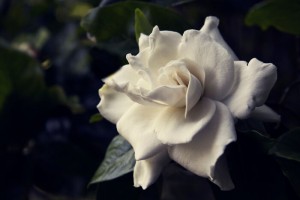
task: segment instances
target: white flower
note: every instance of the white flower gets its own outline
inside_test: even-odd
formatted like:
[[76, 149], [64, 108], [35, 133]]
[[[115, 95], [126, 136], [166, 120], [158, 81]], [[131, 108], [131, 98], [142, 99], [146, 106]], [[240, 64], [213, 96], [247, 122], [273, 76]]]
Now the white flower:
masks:
[[264, 120], [275, 121], [279, 120], [279, 116], [264, 104], [269, 93], [277, 78], [276, 67], [272, 64], [262, 62], [254, 58], [248, 63], [244, 61], [239, 61], [233, 52], [224, 41], [218, 30], [218, 19], [214, 17], [207, 17], [201, 30], [186, 30], [183, 35], [170, 31], [160, 31], [157, 26], [153, 29], [152, 33], [148, 36], [142, 34], [139, 40], [139, 52], [135, 57], [129, 53], [126, 57], [129, 63], [114, 74], [104, 80], [105, 84], [99, 91], [101, 99], [98, 108], [101, 114], [107, 119], [117, 125], [118, 132], [134, 147], [136, 162], [134, 170], [134, 185], [145, 189], [156, 180], [164, 167], [171, 159], [197, 175], [208, 178], [223, 190], [229, 190], [234, 187], [228, 172], [225, 158], [221, 157], [227, 145], [236, 139], [234, 124], [235, 118], [244, 119], [253, 116], [257, 116]]

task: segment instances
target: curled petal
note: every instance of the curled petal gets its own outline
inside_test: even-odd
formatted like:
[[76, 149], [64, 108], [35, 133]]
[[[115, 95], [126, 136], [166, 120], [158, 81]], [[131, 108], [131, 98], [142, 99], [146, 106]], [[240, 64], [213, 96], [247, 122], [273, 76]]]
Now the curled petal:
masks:
[[215, 171], [217, 162], [220, 157], [224, 152], [226, 146], [231, 142], [236, 140], [236, 133], [235, 133], [233, 117], [227, 107], [223, 104], [219, 102], [215, 102], [216, 106], [216, 111], [213, 117], [207, 125], [200, 132], [196, 134], [192, 141], [188, 143], [175, 145], [169, 147], [169, 154], [172, 159], [187, 169], [196, 174], [203, 177], [207, 177], [215, 183], [217, 183], [222, 189], [231, 188], [232, 183], [228, 177], [224, 176], [220, 176], [220, 174], [224, 174], [228, 172], [222, 172], [222, 170], [228, 170], [225, 168], [217, 168], [219, 171]]
[[186, 94], [186, 103], [185, 116], [187, 119], [188, 113], [196, 104], [199, 100], [204, 90], [201, 83], [200, 82], [196, 77], [191, 74], [189, 74], [189, 82]]
[[204, 74], [204, 70], [198, 66], [190, 60], [186, 59], [182, 59], [178, 60], [171, 61], [164, 67], [159, 70], [160, 74], [158, 78], [160, 84], [175, 85], [181, 85], [187, 88], [185, 92], [186, 94], [183, 104], [186, 106], [185, 113], [185, 118], [188, 113], [195, 105], [198, 102], [204, 91], [203, 84], [205, 78]]
[[237, 56], [235, 54], [232, 50], [224, 40], [220, 33], [218, 28], [219, 20], [218, 18], [213, 16], [208, 16], [210, 17], [206, 17], [205, 22], [203, 26], [200, 30], [200, 31], [205, 33], [207, 34], [218, 43], [222, 45], [230, 54], [234, 60], [238, 60]]
[[207, 34], [201, 31], [193, 30], [188, 30], [184, 32], [181, 42], [179, 46], [179, 56], [183, 58], [187, 58], [194, 61], [199, 66], [204, 69], [205, 73], [205, 80], [204, 84], [205, 88], [205, 96], [206, 96], [215, 100], [221, 100], [225, 98], [230, 92], [233, 86], [234, 75], [233, 58], [227, 50], [220, 44], [213, 39]]
[[172, 145], [190, 142], [196, 134], [203, 131], [208, 123], [213, 117], [215, 113], [216, 107], [215, 103], [211, 100], [207, 98], [202, 98], [193, 108], [188, 114], [187, 117], [184, 116], [185, 112], [185, 108], [168, 108], [163, 110], [157, 115], [157, 119], [155, 123], [155, 130], [157, 137], [162, 143]]
[[256, 107], [262, 106], [265, 102], [268, 96], [271, 89], [275, 83], [277, 78], [277, 72], [276, 68], [273, 64], [269, 63], [264, 63], [254, 58], [248, 63], [241, 61], [235, 61], [236, 87], [228, 97], [228, 98], [223, 101], [227, 104], [230, 110], [235, 117], [242, 119], [247, 118]]
[[143, 95], [145, 98], [149, 98], [150, 99], [154, 102], [157, 102], [161, 104], [170, 106], [181, 107], [185, 105], [185, 101], [186, 87], [181, 85], [176, 85], [174, 86], [161, 86], [155, 89], [154, 90]]
[[157, 180], [163, 169], [170, 161], [166, 148], [164, 150], [150, 158], [144, 160], [140, 160], [136, 162], [136, 164], [134, 168], [134, 186], [136, 187], [140, 187], [140, 186], [144, 189], [145, 189]]
[[185, 103], [185, 99], [186, 87], [181, 85], [167, 86], [162, 86], [158, 87], [151, 91], [148, 90], [143, 87], [140, 87], [134, 86], [128, 83], [121, 85], [119, 85], [113, 81], [110, 81], [109, 84], [112, 87], [116, 90], [127, 95], [131, 100], [137, 103], [142, 105], [153, 106], [164, 106], [168, 105], [173, 106], [183, 106]]
[[146, 106], [135, 104], [124, 113], [117, 123], [117, 129], [120, 134], [131, 144], [135, 152], [135, 156], [136, 160], [142, 160], [151, 157], [161, 151], [165, 147], [156, 137], [154, 123], [158, 114], [163, 109], [160, 107], [150, 106]]

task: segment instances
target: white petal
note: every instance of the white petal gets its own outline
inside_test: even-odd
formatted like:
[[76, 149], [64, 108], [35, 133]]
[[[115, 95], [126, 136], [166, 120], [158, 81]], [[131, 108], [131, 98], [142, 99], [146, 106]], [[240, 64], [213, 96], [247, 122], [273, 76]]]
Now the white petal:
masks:
[[105, 84], [104, 85], [99, 91], [99, 94], [101, 99], [99, 105], [98, 103], [97, 107], [102, 116], [106, 118], [108, 120], [113, 123], [117, 123], [117, 122], [120, 118], [134, 103], [133, 101], [124, 94], [117, 91]]
[[200, 82], [196, 77], [191, 74], [189, 74], [189, 81], [188, 88], [186, 94], [186, 103], [185, 116], [187, 119], [188, 113], [197, 103], [202, 95], [204, 88], [203, 88], [201, 83]]
[[248, 63], [241, 61], [235, 61], [235, 68], [236, 78], [235, 83], [236, 87], [224, 102], [229, 108], [235, 117], [242, 119], [247, 118], [256, 107], [262, 106], [265, 102], [268, 96], [271, 89], [275, 83], [277, 78], [277, 72], [276, 68], [273, 64], [269, 63], [264, 63], [254, 58]]
[[199, 66], [204, 69], [205, 73], [205, 96], [206, 96], [215, 100], [222, 100], [228, 95], [232, 88], [233, 84], [234, 75], [233, 58], [228, 52], [222, 45], [218, 43], [207, 34], [203, 32], [195, 30], [186, 30], [183, 35], [182, 40], [179, 46], [179, 56], [183, 58], [187, 58], [195, 62]]
[[165, 65], [171, 60], [177, 59], [178, 57], [178, 46], [180, 42], [182, 37], [179, 33], [171, 31], [160, 31], [157, 26], [155, 26], [152, 32], [149, 36], [150, 46], [150, 51], [148, 63], [148, 66], [153, 69], [157, 69], [157, 70], [161, 67]]
[[116, 81], [121, 85], [127, 84], [130, 83], [135, 84], [139, 78], [135, 72], [129, 65], [126, 65], [122, 67], [116, 72], [110, 76], [102, 80], [105, 82], [105, 83], [99, 91], [100, 98], [101, 98], [100, 102], [97, 106], [98, 109], [102, 116], [103, 116], [108, 120], [113, 123], [116, 123], [126, 110], [134, 104], [132, 100], [122, 93], [117, 91], [114, 87], [109, 84], [112, 80]]
[[182, 85], [176, 85], [172, 86], [161, 86], [155, 89], [154, 90], [144, 94], [143, 96], [146, 98], [152, 99], [150, 100], [164, 105], [172, 106], [181, 107], [185, 105], [185, 101], [186, 87]]
[[205, 22], [203, 26], [200, 30], [202, 32], [206, 33], [218, 43], [222, 45], [230, 54], [234, 60], [238, 60], [237, 56], [235, 54], [232, 50], [224, 40], [220, 33], [218, 29], [219, 20], [218, 18], [213, 16], [208, 16], [210, 17], [206, 17]]
[[139, 187], [141, 186], [144, 190], [153, 183], [155, 182], [161, 173], [164, 167], [170, 162], [170, 158], [169, 157], [166, 149], [164, 149], [164, 150], [150, 158], [143, 160], [137, 161], [135, 166], [134, 169], [134, 185], [135, 187]]
[[279, 122], [280, 120], [280, 115], [279, 115], [270, 108], [268, 106], [264, 105], [262, 106], [256, 107], [253, 112], [252, 111], [250, 117], [256, 119], [258, 119], [262, 121], [269, 122]]
[[125, 65], [118, 70], [118, 71], [104, 79], [103, 80], [105, 83], [109, 85], [111, 81], [118, 83], [118, 85], [123, 85], [128, 83], [133, 84], [135, 84], [140, 78], [138, 74], [134, 71], [130, 65]]
[[149, 47], [149, 37], [146, 35], [142, 33], [141, 32], [139, 39], [139, 51], [141, 51], [148, 47]]
[[117, 124], [117, 129], [120, 134], [131, 144], [135, 152], [135, 156], [136, 160], [140, 160], [148, 158], [156, 154], [162, 150], [164, 146], [156, 137], [154, 123], [155, 120], [162, 108], [153, 106], [145, 106], [137, 104], [134, 104], [119, 120]]
[[[180, 60], [175, 60], [171, 61], [164, 67], [159, 70], [160, 75], [158, 76], [159, 83], [164, 84], [174, 84], [174, 85], [178, 84], [186, 87], [186, 96], [182, 104], [186, 106], [185, 115], [186, 117], [189, 110], [190, 111], [199, 100], [203, 93], [204, 89], [202, 84], [205, 78], [204, 74], [204, 70], [195, 63], [188, 59], [182, 59]], [[180, 106], [182, 105], [177, 104]], [[172, 104], [167, 104], [170, 105]]]
[[[219, 102], [215, 102], [217, 108], [215, 113], [212, 119], [208, 125], [196, 135], [191, 142], [184, 144], [180, 144], [169, 147], [169, 154], [172, 159], [187, 169], [196, 174], [203, 177], [207, 177], [211, 180], [216, 183], [220, 183], [221, 188], [226, 188], [230, 186], [230, 182], [223, 180], [217, 180], [223, 176], [218, 176], [222, 172], [215, 172], [215, 167], [219, 157], [223, 154], [226, 147], [231, 142], [236, 140], [236, 135], [235, 131], [233, 118], [230, 112], [227, 107], [223, 104]], [[218, 173], [217, 177], [214, 173]], [[227, 170], [225, 169], [217, 169], [220, 170]]]
[[[145, 67], [151, 69], [153, 73], [157, 73], [158, 69], [166, 64], [171, 60], [177, 59], [178, 55], [178, 46], [182, 37], [179, 33], [171, 31], [160, 31], [156, 25], [151, 34], [145, 37], [143, 35], [140, 39], [140, 52], [134, 58]], [[146, 43], [146, 38], [148, 40]]]
[[190, 142], [197, 133], [203, 129], [205, 129], [205, 127], [213, 117], [216, 109], [215, 103], [211, 100], [206, 98], [202, 98], [193, 108], [188, 114], [185, 118], [185, 108], [171, 108], [171, 107], [161, 111], [159, 115], [156, 115], [157, 119], [155, 123], [155, 132], [157, 133], [157, 137], [162, 143], [171, 145], [185, 143]]

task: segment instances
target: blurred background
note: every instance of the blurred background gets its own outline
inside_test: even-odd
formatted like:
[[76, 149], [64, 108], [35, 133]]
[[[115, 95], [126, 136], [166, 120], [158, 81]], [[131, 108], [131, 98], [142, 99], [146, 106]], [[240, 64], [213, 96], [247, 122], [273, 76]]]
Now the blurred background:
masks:
[[[117, 179], [86, 187], [103, 159], [108, 144], [117, 133], [114, 125], [101, 118], [96, 108], [99, 101], [98, 90], [102, 84], [102, 79], [115, 71], [126, 62], [125, 57], [127, 53], [138, 53], [134, 32], [134, 14], [129, 15], [125, 28], [116, 33], [110, 32], [110, 27], [119, 20], [118, 15], [113, 12], [101, 15], [103, 18], [94, 20], [95, 26], [86, 18], [81, 20], [94, 7], [103, 8], [119, 2], [114, 0], [0, 0], [0, 200], [16, 200], [27, 199], [31, 200], [104, 199], [159, 199], [163, 183], [160, 181], [145, 191], [133, 187], [131, 173]], [[174, 9], [182, 20], [180, 26], [174, 28], [182, 33], [185, 28], [200, 29], [206, 16], [213, 15], [220, 19], [219, 29], [225, 40], [241, 60], [249, 61], [253, 56], [265, 62], [273, 62], [278, 68], [278, 80], [266, 103], [282, 116], [281, 125], [267, 125], [273, 137], [279, 137], [283, 132], [299, 127], [300, 106], [299, 102], [300, 88], [299, 80], [300, 60], [300, 43], [299, 36], [271, 27], [264, 31], [257, 26], [246, 26], [245, 20], [247, 14], [252, 7], [262, 1], [256, 0], [165, 0], [139, 1], [158, 5], [157, 6]], [[260, 191], [242, 199], [297, 199], [295, 192], [285, 177], [279, 176], [284, 185], [269, 188], [268, 181], [256, 179], [247, 180], [246, 176], [247, 183], [243, 183], [245, 187], [253, 183]], [[204, 181], [183, 172], [174, 170], [184, 178], [176, 180], [184, 180], [188, 187], [196, 187], [190, 183], [200, 184]], [[228, 193], [218, 193], [216, 188], [211, 186], [215, 194], [215, 199], [241, 199], [238, 192]], [[171, 166], [169, 171], [163, 175], [165, 179], [175, 183], [174, 177], [169, 178], [173, 171]], [[166, 191], [175, 191], [183, 185], [169, 186], [169, 188], [164, 187]], [[286, 188], [279, 196], [273, 191], [277, 187]], [[169, 27], [163, 25], [164, 15], [156, 16], [157, 21], [162, 20], [162, 30]], [[181, 197], [179, 192], [177, 199], [198, 199], [197, 197]], [[263, 159], [253, 155], [248, 152], [250, 159]], [[165, 193], [163, 199], [176, 199]], [[266, 172], [257, 172], [257, 177], [263, 177]], [[264, 165], [267, 172], [274, 165]], [[280, 170], [276, 168], [275, 173], [280, 175]], [[240, 194], [246, 191], [240, 188]], [[256, 174], [257, 166], [253, 168]], [[247, 190], [245, 194], [252, 193]]]

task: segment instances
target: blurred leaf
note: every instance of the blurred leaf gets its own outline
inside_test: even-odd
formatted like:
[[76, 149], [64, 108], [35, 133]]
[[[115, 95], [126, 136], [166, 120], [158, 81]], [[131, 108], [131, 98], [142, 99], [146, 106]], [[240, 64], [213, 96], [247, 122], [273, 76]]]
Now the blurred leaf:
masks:
[[98, 113], [95, 114], [90, 117], [89, 123], [96, 123], [102, 120], [104, 118]]
[[273, 26], [279, 30], [285, 32], [296, 35], [300, 35], [300, 0], [270, 0], [268, 1], [264, 1], [261, 3], [255, 5], [248, 13], [245, 21], [247, 25], [258, 25], [264, 30], [268, 28], [269, 26]]
[[[299, 162], [300, 162], [300, 128], [298, 128], [284, 134], [279, 138], [278, 138], [277, 142], [274, 146], [270, 151], [270, 154], [276, 155], [278, 157], [284, 158], [289, 160], [293, 160]], [[300, 172], [300, 167], [299, 170]]]
[[43, 79], [43, 75], [38, 63], [36, 60], [23, 53], [13, 49], [1, 44], [0, 47], [0, 74], [1, 82], [4, 82], [6, 86], [1, 85], [1, 95], [3, 100], [3, 94], [8, 94], [8, 91], [11, 90], [11, 92], [17, 93], [21, 96], [30, 98], [36, 100], [46, 88], [46, 86]]
[[108, 147], [107, 150], [105, 157], [103, 161], [98, 169], [95, 174], [90, 183], [91, 184], [108, 180], [112, 180], [113, 179], [121, 176], [132, 171], [134, 167], [135, 163], [134, 152], [131, 146], [130, 145], [122, 136], [118, 135], [112, 141]]
[[138, 8], [135, 11], [135, 32], [137, 43], [139, 40], [140, 34], [142, 33], [146, 35], [149, 35], [151, 32], [153, 28], [153, 27], [148, 20], [142, 11]]
[[49, 95], [49, 99], [52, 99], [53, 102], [56, 102], [65, 106], [68, 107], [73, 114], [78, 114], [83, 112], [84, 110], [84, 109], [80, 103], [78, 97], [76, 96], [70, 96], [68, 97], [62, 87], [58, 86], [51, 86], [48, 91]]
[[88, 12], [92, 7], [89, 3], [83, 2], [76, 2], [72, 7], [69, 14], [72, 17], [77, 18], [81, 18], [87, 14]]
[[81, 22], [81, 26], [88, 32], [92, 35], [96, 37], [98, 42], [108, 40], [115, 38], [123, 38], [130, 37], [135, 33], [132, 26], [134, 22], [135, 13], [135, 9], [140, 9], [148, 18], [150, 23], [154, 25], [158, 25], [161, 30], [171, 30], [179, 32], [182, 32], [187, 29], [188, 25], [186, 21], [177, 13], [173, 10], [156, 5], [151, 3], [130, 1], [116, 3], [105, 7], [97, 7], [93, 9], [83, 18]]
[[40, 131], [47, 116], [60, 106], [71, 109], [79, 107], [70, 98], [66, 96], [62, 88], [56, 87], [48, 87], [45, 82], [43, 72], [40, 64], [33, 58], [24, 53], [14, 49], [7, 45], [0, 42], [0, 80], [1, 84], [0, 89], [0, 116], [1, 144], [12, 146], [16, 145], [21, 148], [33, 137]]
[[299, 198], [300, 196], [300, 162], [294, 161], [295, 160], [290, 160], [278, 157], [276, 159], [279, 164], [284, 175], [287, 177], [296, 193], [298, 196]]

